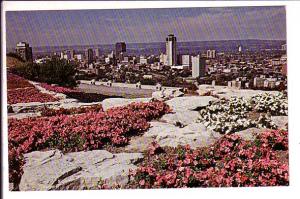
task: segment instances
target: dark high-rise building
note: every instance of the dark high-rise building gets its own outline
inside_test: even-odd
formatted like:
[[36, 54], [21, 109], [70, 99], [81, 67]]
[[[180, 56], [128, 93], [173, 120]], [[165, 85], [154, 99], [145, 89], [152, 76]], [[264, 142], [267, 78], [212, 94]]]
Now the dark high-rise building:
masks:
[[86, 49], [85, 54], [85, 59], [87, 60], [88, 64], [92, 63], [93, 61], [93, 49], [89, 48], [90, 49]]
[[119, 42], [115, 44], [115, 50], [116, 58], [120, 60], [120, 54], [126, 52], [126, 46], [125, 42]]
[[16, 46], [16, 53], [25, 61], [32, 61], [32, 47], [30, 47], [28, 43], [24, 42], [19, 42]]
[[176, 65], [177, 61], [177, 41], [176, 37], [172, 34], [170, 34], [166, 39], [166, 48], [167, 60], [167, 64], [170, 66], [172, 66]]

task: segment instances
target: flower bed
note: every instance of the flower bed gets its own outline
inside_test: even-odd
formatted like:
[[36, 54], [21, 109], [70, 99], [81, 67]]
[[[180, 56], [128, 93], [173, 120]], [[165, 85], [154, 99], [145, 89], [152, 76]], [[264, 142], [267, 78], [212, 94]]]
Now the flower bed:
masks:
[[282, 93], [276, 94], [278, 95], [274, 95], [267, 93], [263, 93], [265, 94], [260, 94], [253, 97], [252, 96], [251, 103], [255, 104], [254, 109], [255, 109], [260, 112], [268, 112], [275, 116], [276, 115], [288, 115], [288, 105], [287, 96]]
[[53, 86], [46, 83], [42, 83], [40, 84], [39, 85], [49, 91], [52, 91], [57, 93], [61, 93], [65, 94], [73, 92], [80, 92], [74, 89], [65, 87], [57, 86]]
[[49, 102], [53, 102], [58, 100], [54, 97], [48, 94], [42, 93], [37, 89], [35, 88], [23, 88], [21, 89], [16, 89], [8, 90], [8, 103], [11, 104], [21, 103], [38, 102], [43, 102], [41, 103]]
[[98, 104], [94, 105], [83, 107], [74, 108], [66, 109], [65, 108], [55, 109], [44, 107], [41, 111], [41, 116], [47, 117], [51, 116], [64, 115], [69, 115], [85, 113], [90, 112], [99, 112], [103, 111], [102, 105], [101, 104]]
[[50, 91], [52, 91], [58, 93], [62, 93], [66, 95], [70, 98], [73, 98], [85, 103], [98, 102], [102, 101], [107, 98], [114, 98], [114, 97], [118, 98], [122, 98], [122, 96], [111, 96], [95, 93], [88, 93], [82, 92], [78, 90], [65, 87], [57, 86], [53, 86], [45, 83], [41, 83], [40, 86]]
[[[277, 127], [271, 119], [270, 115], [287, 115], [287, 98], [283, 94], [273, 95], [267, 93], [267, 94], [256, 95], [249, 100], [242, 98], [233, 97], [228, 100], [223, 99], [219, 101], [214, 102], [210, 105], [200, 111], [200, 116], [198, 121], [204, 123], [205, 126], [210, 129], [224, 134], [231, 133], [252, 127], [276, 129]], [[254, 119], [250, 119], [249, 115], [254, 112], [262, 113], [258, 118]]]
[[164, 102], [157, 101], [146, 103], [133, 103], [127, 106], [109, 109], [105, 112], [90, 112], [77, 115], [61, 115], [49, 117], [29, 118], [19, 120], [13, 119], [9, 119], [8, 129], [9, 145], [10, 181], [18, 183], [22, 173], [22, 160], [22, 154], [37, 150], [41, 150], [55, 148], [59, 149], [65, 152], [87, 150], [100, 149], [104, 144], [109, 143], [116, 146], [127, 144], [131, 135], [138, 134], [146, 130], [150, 126], [148, 122], [152, 119], [157, 118], [170, 111], [169, 107]]
[[35, 87], [25, 79], [21, 77], [11, 73], [8, 73], [7, 76], [7, 89], [25, 88], [28, 87]]
[[169, 188], [192, 187], [223, 187], [256, 186], [268, 186], [289, 185], [289, 180], [288, 163], [280, 160], [277, 155], [278, 150], [287, 152], [288, 148], [287, 140], [288, 142], [287, 132], [281, 131], [273, 131], [263, 133], [256, 138], [253, 142], [242, 140], [238, 135], [226, 135], [210, 147], [204, 148], [200, 148], [193, 150], [188, 147], [166, 148], [162, 149], [154, 143], [150, 150], [149, 155], [136, 171], [132, 171], [131, 176], [131, 181], [128, 188]]

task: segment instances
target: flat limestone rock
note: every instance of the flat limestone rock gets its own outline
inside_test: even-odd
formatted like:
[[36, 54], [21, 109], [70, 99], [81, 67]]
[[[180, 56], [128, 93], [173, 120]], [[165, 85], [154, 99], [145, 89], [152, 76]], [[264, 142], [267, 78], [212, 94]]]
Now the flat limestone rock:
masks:
[[244, 97], [245, 99], [249, 99], [253, 96], [262, 93], [267, 93], [276, 94], [280, 92], [276, 91], [268, 91], [258, 90], [244, 89], [240, 89], [232, 87], [222, 86], [201, 85], [200, 85], [198, 90], [196, 91], [200, 94], [198, 95], [203, 95], [209, 92], [210, 93], [213, 95], [216, 95], [220, 97], [221, 98], [229, 99], [232, 97]]
[[214, 143], [216, 140], [222, 136], [219, 133], [208, 130], [203, 124], [199, 123], [192, 123], [182, 128], [176, 126], [168, 123], [158, 122], [151, 122], [151, 128], [146, 132], [145, 132], [144, 136], [149, 137], [153, 137], [157, 141], [160, 146], [164, 146], [175, 147], [179, 145], [189, 145], [193, 148], [202, 147], [208, 146]]
[[125, 152], [144, 152], [148, 150], [148, 148], [153, 141], [155, 141], [155, 139], [151, 137], [141, 136], [137, 136], [139, 137], [132, 137], [129, 142], [129, 143], [125, 148]]
[[152, 98], [160, 100], [163, 100], [176, 97], [180, 97], [184, 95], [184, 93], [179, 90], [181, 89], [165, 89], [167, 90], [156, 91], [152, 93]]
[[165, 114], [160, 120], [172, 124], [181, 124], [185, 126], [192, 123], [196, 122], [199, 116], [199, 112], [197, 111], [192, 111], [186, 110], [188, 111], [178, 111], [174, 113]]
[[86, 151], [63, 154], [58, 150], [42, 152], [38, 151], [25, 154], [25, 159], [24, 172], [19, 187], [20, 191], [31, 191], [36, 190], [40, 191], [49, 190], [74, 190], [95, 189], [103, 183], [111, 186], [117, 183], [122, 186], [128, 183], [128, 178], [129, 170], [138, 168], [134, 164], [143, 158], [142, 153], [125, 153], [113, 154], [105, 150]]
[[252, 128], [249, 128], [235, 133], [235, 134], [240, 136], [242, 139], [251, 141], [255, 140], [256, 136], [261, 133], [267, 130], [265, 129], [254, 128], [256, 127]]
[[134, 102], [148, 102], [152, 99], [150, 98], [137, 98], [133, 99], [117, 98], [109, 98], [102, 101], [103, 110], [105, 111], [110, 108], [114, 107], [118, 107], [127, 105]]
[[218, 100], [218, 99], [211, 96], [187, 96], [185, 97], [177, 97], [170, 100], [167, 100], [166, 103], [171, 107], [174, 112], [180, 111], [193, 110], [204, 107], [209, 105], [210, 102]]
[[287, 130], [288, 120], [288, 116], [271, 116], [271, 120], [278, 126], [278, 129]]
[[52, 108], [58, 108], [62, 105], [67, 106], [67, 104], [73, 104], [78, 102], [78, 100], [69, 98], [71, 99], [63, 99], [58, 101], [52, 102], [47, 102], [43, 103], [41, 102], [37, 102], [23, 103], [11, 104], [11, 106], [13, 110], [14, 113], [34, 112], [36, 112], [40, 110], [45, 107]]

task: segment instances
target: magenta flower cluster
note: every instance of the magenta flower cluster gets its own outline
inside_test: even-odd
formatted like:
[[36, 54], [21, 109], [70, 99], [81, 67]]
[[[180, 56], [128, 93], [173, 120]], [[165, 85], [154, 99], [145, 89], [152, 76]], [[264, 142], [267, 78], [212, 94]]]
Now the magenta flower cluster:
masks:
[[9, 170], [11, 182], [18, 182], [22, 174], [22, 155], [32, 151], [56, 148], [66, 152], [73, 151], [89, 150], [100, 149], [105, 144], [109, 144], [117, 146], [127, 144], [131, 135], [135, 135], [143, 132], [150, 127], [148, 122], [152, 119], [157, 118], [170, 111], [169, 106], [162, 102], [157, 101], [146, 103], [133, 103], [129, 105], [110, 109], [105, 112], [97, 110], [84, 113], [77, 115], [69, 115], [61, 114], [49, 117], [27, 118], [19, 120], [11, 118], [8, 122], [9, 154]]
[[131, 176], [133, 180], [130, 187], [137, 188], [168, 188], [191, 187], [229, 187], [252, 186], [268, 186], [289, 185], [289, 174], [287, 161], [282, 161], [278, 156], [279, 151], [287, 153], [288, 147], [288, 135], [286, 131], [269, 131], [261, 134], [252, 142], [243, 140], [238, 136], [233, 134], [224, 136], [214, 144], [206, 148], [200, 148], [193, 150], [188, 146], [168, 149], [168, 153], [154, 155], [153, 152], [160, 147], [156, 144], [152, 144], [150, 151], [151, 156], [148, 161], [139, 167], [136, 171], [132, 171]]

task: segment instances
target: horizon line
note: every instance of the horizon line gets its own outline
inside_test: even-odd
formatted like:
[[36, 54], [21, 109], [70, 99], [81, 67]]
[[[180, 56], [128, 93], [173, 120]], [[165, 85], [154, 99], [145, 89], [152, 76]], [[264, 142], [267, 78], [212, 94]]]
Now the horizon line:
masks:
[[[125, 44], [141, 44], [158, 43], [165, 43], [164, 41], [160, 41], [146, 42], [132, 42], [118, 41], [114, 43], [96, 44], [80, 44], [62, 45], [44, 46], [29, 46], [33, 48], [50, 47], [56, 47], [73, 46], [90, 46], [107, 45], [114, 45], [119, 42], [125, 42]], [[222, 40], [200, 40], [182, 41], [177, 41], [177, 43], [197, 42], [214, 42], [231, 41], [247, 41], [251, 40], [266, 41], [287, 41], [287, 39], [224, 39]], [[14, 47], [5, 47], [8, 48], [16, 48]], [[31, 44], [26, 41], [25, 42], [29, 44]], [[24, 42], [23, 40], [22, 42]]]

